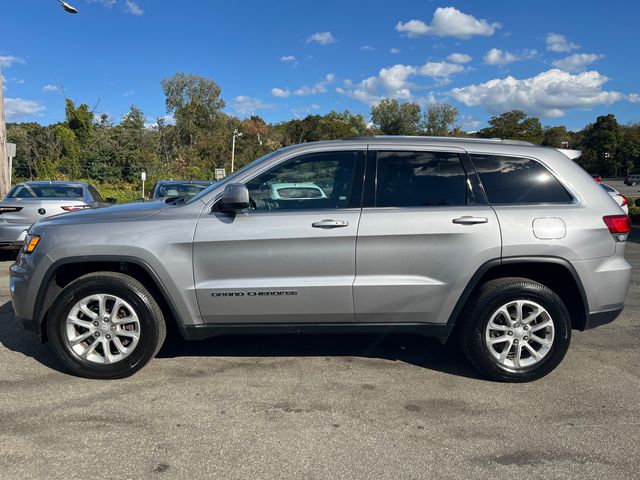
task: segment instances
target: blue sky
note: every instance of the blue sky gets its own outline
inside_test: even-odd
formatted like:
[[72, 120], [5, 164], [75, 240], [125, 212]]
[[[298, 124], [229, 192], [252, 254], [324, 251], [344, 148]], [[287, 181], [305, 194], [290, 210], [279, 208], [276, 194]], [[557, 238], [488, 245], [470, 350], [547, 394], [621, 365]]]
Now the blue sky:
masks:
[[2, 1], [2, 39], [0, 43], [0, 64], [4, 78], [6, 110], [10, 121], [58, 122], [65, 116], [61, 90], [76, 102], [84, 102], [118, 121], [132, 103], [140, 107], [151, 121], [166, 114], [160, 80], [180, 71], [202, 75], [219, 82], [228, 112], [243, 117], [256, 113], [270, 122], [346, 109], [369, 116], [371, 106], [384, 97], [421, 103], [446, 102], [459, 107], [463, 129], [472, 130], [483, 127], [490, 116], [516, 107], [541, 118], [544, 125], [564, 124], [578, 130], [601, 114], [614, 113], [622, 123], [640, 121], [640, 57], [638, 53], [640, 2], [618, 1], [425, 1], [256, 1], [230, 2], [198, 0], [67, 0], [81, 12], [77, 15], [66, 14], [55, 0]]

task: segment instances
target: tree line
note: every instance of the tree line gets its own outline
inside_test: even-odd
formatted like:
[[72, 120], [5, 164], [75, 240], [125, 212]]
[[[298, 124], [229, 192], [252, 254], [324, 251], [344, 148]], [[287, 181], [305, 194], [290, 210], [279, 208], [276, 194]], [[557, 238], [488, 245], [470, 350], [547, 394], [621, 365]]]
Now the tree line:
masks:
[[[86, 104], [76, 105], [71, 99], [65, 98], [65, 119], [61, 122], [45, 126], [35, 123], [11, 123], [7, 125], [7, 140], [18, 145], [13, 167], [14, 180], [45, 179], [89, 179], [101, 185], [112, 185], [116, 193], [136, 189], [141, 171], [146, 171], [150, 181], [169, 178], [192, 179], [211, 179], [215, 168], [230, 170], [232, 137], [236, 129], [244, 135], [236, 138], [236, 169], [277, 148], [291, 144], [372, 134], [405, 135], [463, 136], [522, 140], [558, 148], [564, 147], [583, 150], [580, 164], [591, 173], [616, 176], [640, 169], [640, 124], [620, 125], [613, 114], [598, 117], [595, 122], [576, 132], [569, 131], [563, 126], [543, 127], [539, 119], [516, 110], [490, 118], [488, 127], [472, 133], [463, 132], [459, 125], [458, 110], [449, 104], [436, 104], [423, 109], [416, 103], [400, 103], [390, 98], [371, 108], [371, 124], [362, 115], [352, 113], [347, 110], [269, 124], [258, 116], [242, 119], [224, 112], [225, 103], [217, 82], [200, 76], [179, 73], [161, 81], [168, 116], [174, 119], [168, 123], [166, 117], [158, 118], [153, 125], [147, 124], [145, 114], [134, 104], [117, 124], [107, 114], [98, 115]], [[123, 194], [119, 197], [135, 196], [134, 192]]]

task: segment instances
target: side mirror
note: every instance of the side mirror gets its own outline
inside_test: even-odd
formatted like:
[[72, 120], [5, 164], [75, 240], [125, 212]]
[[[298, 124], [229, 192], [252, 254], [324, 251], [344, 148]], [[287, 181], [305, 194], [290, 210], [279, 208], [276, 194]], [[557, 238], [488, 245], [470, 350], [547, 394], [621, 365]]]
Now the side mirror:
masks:
[[225, 187], [222, 195], [221, 206], [222, 213], [233, 213], [237, 211], [247, 209], [249, 206], [249, 193], [247, 187], [243, 184], [230, 184]]
[[112, 197], [107, 197], [105, 200], [105, 201], [107, 204], [112, 205], [117, 203], [117, 199]]

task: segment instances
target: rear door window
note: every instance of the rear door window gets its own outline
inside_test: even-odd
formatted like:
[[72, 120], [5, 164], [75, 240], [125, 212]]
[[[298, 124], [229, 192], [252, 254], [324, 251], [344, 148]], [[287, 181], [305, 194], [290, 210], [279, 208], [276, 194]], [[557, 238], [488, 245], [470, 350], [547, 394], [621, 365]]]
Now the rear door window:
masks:
[[458, 155], [454, 153], [410, 151], [378, 151], [377, 156], [377, 172], [376, 207], [422, 207], [445, 206], [458, 206], [466, 204], [467, 196], [466, 174]]
[[469, 154], [479, 176], [490, 204], [564, 204], [573, 202], [573, 198], [557, 179], [542, 165], [534, 160], [526, 158], [492, 155]]

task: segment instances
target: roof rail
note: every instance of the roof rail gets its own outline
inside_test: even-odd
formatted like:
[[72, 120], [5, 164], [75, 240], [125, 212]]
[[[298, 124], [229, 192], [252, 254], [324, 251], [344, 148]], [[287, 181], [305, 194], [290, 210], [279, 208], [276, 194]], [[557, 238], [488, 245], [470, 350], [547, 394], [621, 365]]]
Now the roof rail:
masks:
[[458, 142], [483, 143], [500, 143], [514, 145], [520, 145], [533, 146], [534, 144], [530, 142], [497, 138], [486, 138], [464, 137], [454, 137], [450, 136], [446, 137], [438, 136], [407, 136], [385, 135], [360, 135], [356, 136], [350, 137], [343, 139], [348, 141], [357, 140], [392, 140], [396, 139], [401, 140], [412, 140]]

